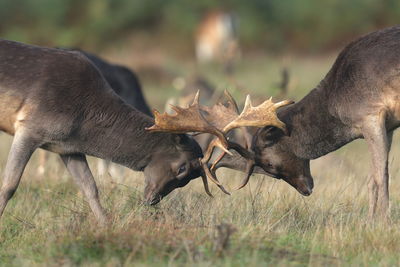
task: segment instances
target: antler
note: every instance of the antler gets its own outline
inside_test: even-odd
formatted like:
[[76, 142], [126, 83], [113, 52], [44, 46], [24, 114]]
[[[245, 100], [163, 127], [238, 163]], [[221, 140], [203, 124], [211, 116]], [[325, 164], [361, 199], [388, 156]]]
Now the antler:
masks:
[[170, 105], [176, 114], [172, 115], [165, 113], [161, 114], [156, 110], [153, 111], [155, 119], [155, 125], [145, 129], [154, 132], [172, 132], [176, 133], [197, 132], [209, 133], [214, 135], [218, 138], [213, 141], [213, 148], [206, 151], [206, 156], [201, 161], [200, 163], [203, 169], [202, 177], [206, 192], [210, 195], [208, 185], [204, 179], [206, 177], [216, 184], [223, 192], [229, 194], [215, 176], [209, 169], [207, 165], [208, 162], [211, 157], [214, 147], [216, 146], [222, 149], [226, 153], [232, 154], [228, 150], [228, 143], [224, 134], [221, 129], [234, 119], [233, 114], [226, 107], [221, 104], [217, 104], [211, 108], [202, 106], [199, 103], [199, 92], [198, 90], [192, 104], [188, 108], [183, 108]]
[[[243, 157], [247, 159], [246, 168], [246, 175], [240, 186], [236, 190], [243, 188], [247, 184], [255, 166], [255, 159], [253, 153], [251, 152], [250, 133], [247, 128], [249, 126], [257, 127], [274, 126], [280, 128], [287, 134], [287, 130], [285, 124], [278, 119], [276, 112], [277, 108], [294, 103], [294, 101], [286, 100], [276, 103], [272, 103], [272, 97], [261, 104], [255, 107], [252, 106], [251, 100], [249, 95], [247, 95], [245, 105], [242, 113], [224, 127], [222, 131], [224, 134], [235, 128], [242, 127], [245, 140], [248, 150], [244, 149], [241, 145], [228, 141], [228, 148], [234, 149]], [[211, 166], [211, 169], [214, 173], [217, 164], [226, 154], [224, 151]], [[239, 114], [236, 103], [230, 94], [226, 90], [225, 93], [229, 100], [236, 108], [237, 115]], [[208, 148], [209, 153], [212, 153], [213, 148], [213, 144], [212, 142]]]
[[[182, 133], [191, 132], [198, 132], [214, 134], [217, 138], [210, 143], [202, 159], [199, 160], [203, 170], [202, 177], [205, 189], [207, 194], [211, 195], [208, 185], [206, 177], [216, 184], [223, 192], [229, 194], [221, 184], [216, 177], [214, 169], [216, 163], [222, 159], [226, 153], [231, 154], [228, 149], [231, 148], [239, 152], [241, 155], [249, 160], [248, 168], [248, 174], [243, 185], [247, 183], [253, 169], [250, 162], [254, 165], [254, 157], [251, 152], [241, 146], [226, 139], [226, 134], [234, 128], [251, 126], [262, 127], [269, 125], [278, 127], [286, 131], [284, 123], [279, 120], [276, 115], [276, 108], [293, 103], [292, 101], [284, 101], [274, 104], [270, 98], [259, 106], [253, 107], [251, 103], [250, 96], [247, 96], [245, 106], [241, 114], [239, 114], [238, 106], [232, 96], [225, 90], [224, 94], [227, 99], [227, 106], [219, 103], [211, 107], [204, 106], [200, 106], [199, 101], [199, 91], [197, 92], [193, 102], [189, 107], [183, 108], [175, 106], [170, 106], [177, 114], [171, 115], [166, 113], [161, 114], [156, 110], [153, 111], [155, 119], [155, 124], [151, 127], [145, 129], [150, 131]], [[223, 150], [223, 153], [212, 166], [209, 170], [208, 163], [216, 146]], [[247, 138], [248, 148], [250, 147], [249, 140], [251, 135], [245, 129], [245, 134]]]
[[243, 110], [241, 114], [234, 120], [229, 123], [223, 130], [223, 132], [227, 132], [232, 129], [238, 127], [247, 126], [264, 127], [269, 125], [277, 127], [281, 129], [285, 132], [287, 132], [286, 128], [284, 123], [278, 119], [276, 112], [277, 108], [284, 106], [294, 103], [293, 101], [287, 100], [282, 101], [277, 103], [272, 103], [272, 97], [261, 104], [259, 106], [253, 107], [251, 102], [250, 95], [247, 95], [245, 105]]
[[226, 147], [227, 143], [226, 139], [224, 135], [219, 129], [212, 125], [206, 120], [204, 118], [200, 111], [199, 98], [199, 90], [196, 94], [192, 104], [187, 108], [183, 108], [176, 106], [171, 105], [171, 107], [176, 113], [175, 115], [171, 115], [166, 113], [161, 114], [156, 110], [154, 108], [153, 112], [155, 120], [155, 124], [152, 126], [145, 129], [153, 132], [171, 132], [178, 133], [197, 132], [210, 133], [216, 136], [221, 140], [222, 144]]

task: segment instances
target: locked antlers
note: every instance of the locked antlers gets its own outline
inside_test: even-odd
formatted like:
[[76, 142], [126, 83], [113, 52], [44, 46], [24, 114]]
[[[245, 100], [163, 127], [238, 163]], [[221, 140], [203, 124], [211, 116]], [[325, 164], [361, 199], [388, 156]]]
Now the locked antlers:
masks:
[[[212, 195], [209, 191], [206, 177], [216, 184], [223, 192], [229, 194], [218, 180], [214, 173], [213, 168], [216, 163], [216, 161], [210, 171], [208, 163], [216, 146], [223, 150], [223, 154], [217, 159], [217, 163], [226, 153], [231, 154], [228, 149], [235, 149], [241, 155], [249, 160], [248, 174], [247, 181], [253, 169], [250, 165], [254, 160], [252, 156], [252, 152], [233, 142], [228, 141], [226, 136], [228, 132], [235, 128], [252, 126], [255, 127], [264, 127], [269, 125], [277, 127], [286, 132], [286, 128], [283, 122], [279, 120], [276, 114], [277, 108], [293, 103], [292, 101], [284, 101], [274, 104], [270, 98], [259, 106], [253, 107], [251, 103], [250, 96], [247, 96], [245, 106], [243, 110], [240, 114], [236, 103], [232, 96], [225, 90], [225, 96], [227, 99], [227, 106], [219, 103], [211, 107], [203, 106], [199, 104], [199, 91], [198, 91], [192, 104], [186, 108], [171, 106], [176, 113], [172, 115], [166, 113], [162, 114], [154, 110], [155, 123], [153, 126], [145, 129], [151, 131], [181, 133], [193, 132], [208, 133], [212, 134], [216, 137], [209, 145], [200, 162], [203, 170], [202, 175], [204, 186], [207, 194]], [[245, 135], [249, 133], [245, 130]]]

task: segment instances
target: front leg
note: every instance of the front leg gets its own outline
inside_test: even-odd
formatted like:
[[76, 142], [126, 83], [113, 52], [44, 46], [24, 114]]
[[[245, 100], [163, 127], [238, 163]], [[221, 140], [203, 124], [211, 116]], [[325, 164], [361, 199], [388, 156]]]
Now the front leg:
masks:
[[22, 175], [26, 165], [30, 158], [32, 154], [39, 145], [39, 143], [33, 138], [28, 135], [21, 129], [20, 131], [16, 132], [14, 137], [10, 151], [8, 157], [5, 169], [4, 177], [0, 191], [0, 217], [1, 217], [8, 202], [15, 192], [19, 184]]
[[95, 181], [91, 172], [88, 165], [85, 155], [81, 154], [75, 154], [71, 155], [60, 155], [62, 159], [68, 170], [72, 176], [75, 182], [78, 186], [87, 199], [89, 203], [91, 209], [95, 215], [100, 224], [105, 225], [107, 222], [107, 218], [103, 208], [102, 207], [99, 200], [98, 191]]

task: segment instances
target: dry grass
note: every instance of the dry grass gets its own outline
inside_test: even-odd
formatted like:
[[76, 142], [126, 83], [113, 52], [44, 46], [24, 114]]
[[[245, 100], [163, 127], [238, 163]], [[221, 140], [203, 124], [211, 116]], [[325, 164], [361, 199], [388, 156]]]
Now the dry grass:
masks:
[[[315, 177], [315, 191], [311, 197], [303, 197], [285, 183], [266, 177], [253, 176], [249, 186], [228, 197], [213, 187], [215, 198], [210, 198], [204, 193], [200, 180], [193, 181], [187, 187], [175, 191], [154, 208], [141, 206], [141, 194], [143, 187], [143, 174], [126, 170], [123, 180], [116, 180], [110, 177], [97, 177], [103, 203], [113, 219], [113, 225], [105, 230], [97, 226], [87, 204], [56, 157], [51, 157], [44, 177], [35, 177], [37, 159], [35, 154], [28, 166], [16, 195], [10, 202], [0, 223], [0, 266], [15, 266], [63, 265], [116, 266], [188, 266], [264, 266], [268, 264], [275, 266], [305, 266], [347, 265], [386, 266], [399, 265], [400, 237], [400, 189], [398, 160], [399, 152], [399, 136], [395, 136], [391, 156], [391, 223], [371, 223], [366, 220], [367, 206], [367, 179], [369, 167], [369, 156], [364, 141], [357, 141], [332, 154], [312, 162], [312, 171]], [[333, 59], [329, 59], [320, 63], [307, 65], [309, 61], [298, 62], [294, 70], [297, 83], [289, 93], [297, 99], [323, 76]], [[258, 78], [258, 93], [262, 92], [264, 80], [269, 80], [259, 73], [268, 73], [261, 67], [251, 67], [252, 63], [261, 63], [261, 58], [243, 65], [242, 82], [246, 82]], [[223, 169], [218, 175], [229, 188], [234, 188], [243, 176], [239, 173]], [[5, 135], [0, 135], [0, 170], [3, 170], [11, 139]], [[302, 77], [308, 67], [312, 75]], [[280, 79], [271, 79], [269, 85]], [[153, 89], [145, 94], [153, 94]], [[90, 163], [95, 166], [93, 158]], [[259, 74], [252, 73], [257, 69]]]
[[[368, 157], [365, 146], [359, 142], [314, 162], [313, 169], [316, 179], [315, 191], [311, 197], [303, 197], [283, 182], [264, 177], [253, 177], [249, 186], [229, 197], [213, 188], [215, 198], [206, 197], [199, 180], [193, 181], [186, 187], [173, 193], [156, 208], [151, 208], [140, 205], [143, 182], [142, 174], [126, 170], [124, 179], [116, 181], [110, 177], [98, 178], [102, 200], [113, 219], [113, 226], [107, 229], [100, 229], [96, 224], [86, 202], [72, 183], [55, 156], [50, 159], [50, 167], [44, 177], [35, 177], [36, 156], [32, 159], [19, 190], [9, 205], [1, 221], [0, 238], [0, 262], [6, 266], [35, 265], [73, 265], [80, 264], [116, 266], [123, 265], [170, 265], [233, 266], [240, 265], [263, 266], [267, 263], [277, 265], [394, 265], [399, 264], [397, 253], [400, 249], [400, 204], [398, 175], [399, 171], [395, 159], [400, 152], [397, 148], [398, 136], [394, 143], [391, 172], [391, 190], [392, 220], [391, 224], [371, 223], [366, 220], [367, 204], [366, 177], [368, 173]], [[218, 174], [231, 189], [238, 184], [241, 177], [240, 173], [224, 170]], [[231, 235], [222, 233], [217, 228], [222, 224], [236, 229]], [[8, 143], [10, 138], [1, 136], [2, 144]], [[224, 238], [229, 240], [229, 244], [219, 244]], [[5, 152], [1, 160], [4, 166]]]

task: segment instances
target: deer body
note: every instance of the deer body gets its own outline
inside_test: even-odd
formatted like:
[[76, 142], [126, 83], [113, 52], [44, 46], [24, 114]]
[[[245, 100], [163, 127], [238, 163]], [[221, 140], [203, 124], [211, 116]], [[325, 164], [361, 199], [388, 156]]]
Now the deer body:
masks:
[[59, 154], [78, 185], [86, 196], [93, 211], [101, 222], [105, 222], [105, 214], [99, 202], [96, 185], [86, 161], [85, 154], [110, 160], [135, 170], [144, 171], [146, 178], [145, 198], [152, 204], [156, 203], [173, 189], [184, 185], [200, 175], [198, 160], [202, 155], [200, 147], [190, 138], [185, 135], [165, 133], [153, 133], [145, 131], [145, 127], [151, 126], [154, 122], [152, 118], [131, 107], [115, 94], [101, 74], [83, 54], [56, 49], [42, 48], [4, 40], [0, 40], [0, 130], [15, 136], [13, 141], [7, 162], [2, 186], [0, 190], [0, 217], [9, 199], [10, 199], [17, 188], [25, 166], [33, 152], [40, 147]]
[[[115, 93], [120, 97], [128, 104], [138, 110], [150, 116], [152, 116], [150, 109], [143, 95], [140, 84], [135, 74], [126, 67], [109, 63], [102, 59], [90, 53], [79, 50], [74, 50], [82, 53], [85, 56], [96, 66]], [[123, 175], [117, 171], [120, 170], [114, 166], [110, 166], [110, 161], [106, 160], [98, 160], [98, 173], [102, 175], [106, 173], [107, 169], [118, 176]], [[40, 175], [44, 174], [46, 159], [47, 154], [42, 150], [39, 156], [40, 162], [38, 169], [38, 174]], [[65, 49], [68, 51], [75, 51], [73, 50]]]
[[[31, 50], [33, 59], [23, 50], [20, 55], [6, 50], [2, 44], [0, 50], [2, 54], [13, 53], [14, 57], [2, 57], [1, 73], [6, 78], [2, 77], [0, 91], [2, 101], [6, 109], [1, 112], [2, 130], [13, 135], [18, 131], [28, 130], [37, 134], [42, 140], [40, 146], [55, 153], [82, 153], [108, 159], [113, 159], [126, 166], [136, 170], [140, 169], [140, 164], [134, 161], [125, 162], [121, 159], [128, 156], [122, 150], [127, 147], [138, 147], [135, 152], [138, 159], [142, 160], [146, 158], [144, 144], [135, 142], [134, 138], [142, 138], [148, 148], [152, 148], [153, 139], [157, 143], [163, 143], [163, 134], [145, 133], [136, 129], [143, 129], [152, 125], [152, 120], [136, 110], [129, 107], [114, 93], [102, 77], [82, 55], [72, 52], [65, 53], [52, 50], [51, 57], [43, 57], [38, 61], [33, 61], [39, 51]], [[47, 60], [64, 62], [50, 71], [52, 75], [48, 75], [49, 69], [40, 65], [49, 66]], [[29, 75], [21, 75], [25, 68], [30, 68]], [[100, 140], [107, 138], [107, 144], [98, 145]], [[120, 159], [113, 150], [119, 150]], [[83, 78], [74, 81], [70, 77]], [[19, 66], [15, 71], [12, 66]], [[76, 59], [81, 64], [77, 66]], [[122, 142], [125, 146], [120, 148]], [[160, 137], [157, 141], [154, 137]], [[11, 101], [12, 105], [6, 104]], [[123, 132], [127, 134], [116, 134]], [[13, 42], [11, 47], [15, 47]], [[31, 66], [30, 62], [35, 62]], [[65, 75], [68, 70], [69, 75]], [[129, 136], [128, 140], [123, 140]]]
[[376, 211], [387, 215], [389, 201], [388, 184], [388, 156], [393, 132], [400, 124], [400, 27], [398, 26], [369, 34], [350, 44], [341, 52], [333, 66], [321, 83], [299, 102], [279, 111], [278, 116], [286, 125], [290, 133], [289, 137], [269, 127], [260, 130], [255, 137], [253, 144], [253, 148], [257, 156], [258, 164], [269, 174], [278, 178], [282, 178], [304, 195], [312, 194], [313, 182], [310, 172], [309, 160], [317, 158], [337, 149], [357, 138], [364, 138], [368, 145], [372, 158], [371, 178], [369, 183], [370, 199], [370, 208], [369, 213], [372, 218]]

